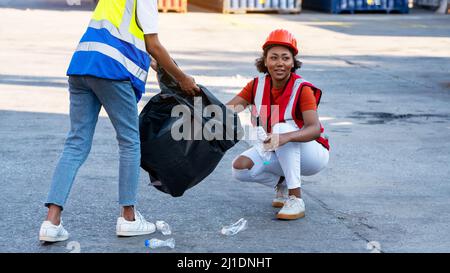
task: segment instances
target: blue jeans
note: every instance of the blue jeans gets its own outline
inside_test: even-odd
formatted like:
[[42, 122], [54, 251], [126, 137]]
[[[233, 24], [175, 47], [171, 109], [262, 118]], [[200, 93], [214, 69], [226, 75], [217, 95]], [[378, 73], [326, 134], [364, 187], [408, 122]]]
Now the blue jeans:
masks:
[[70, 104], [70, 118], [71, 126], [65, 143], [63, 152], [55, 169], [46, 205], [53, 204], [63, 207], [69, 194], [78, 170], [87, 158], [91, 148], [93, 137], [101, 106], [105, 109], [115, 129], [119, 147], [120, 160], [119, 169], [119, 204], [123, 206], [135, 205], [140, 169], [140, 145], [138, 113], [135, 94], [130, 81], [116, 81], [86, 76], [69, 76]]

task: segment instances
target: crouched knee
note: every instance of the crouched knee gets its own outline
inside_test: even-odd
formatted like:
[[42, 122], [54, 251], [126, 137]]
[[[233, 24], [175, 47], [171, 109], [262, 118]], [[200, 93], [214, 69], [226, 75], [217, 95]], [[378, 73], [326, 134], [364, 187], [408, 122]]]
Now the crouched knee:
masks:
[[254, 164], [252, 160], [249, 158], [245, 156], [239, 156], [233, 161], [232, 165], [233, 169], [243, 170], [247, 169], [248, 170], [252, 168]]
[[249, 158], [244, 156], [240, 156], [234, 160], [232, 164], [232, 175], [234, 179], [241, 181], [248, 181], [250, 180], [252, 175], [251, 173], [251, 169], [254, 165], [253, 161]]

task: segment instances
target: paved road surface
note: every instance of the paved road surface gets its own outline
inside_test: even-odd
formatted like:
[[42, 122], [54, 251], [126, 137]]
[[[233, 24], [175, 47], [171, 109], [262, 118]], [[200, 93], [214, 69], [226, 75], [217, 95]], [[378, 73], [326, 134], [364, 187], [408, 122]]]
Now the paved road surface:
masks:
[[[340, 16], [309, 12], [298, 15], [236, 15], [228, 16], [212, 13], [160, 14], [161, 39], [181, 66], [225, 102], [235, 94], [255, 75], [254, 60], [266, 35], [277, 26], [289, 29], [298, 37], [303, 65], [300, 74], [323, 89], [324, 95], [319, 113], [331, 139], [332, 151], [329, 167], [321, 173], [303, 180], [307, 217], [298, 221], [284, 222], [275, 220], [276, 210], [270, 206], [273, 189], [258, 185], [236, 182], [231, 178], [230, 167], [232, 159], [248, 147], [242, 142], [227, 153], [220, 165], [206, 180], [180, 198], [172, 198], [147, 185], [148, 177], [142, 171], [139, 192], [139, 210], [151, 221], [164, 220], [172, 225], [176, 242], [175, 250], [161, 249], [152, 252], [368, 252], [367, 243], [376, 240], [383, 252], [450, 252], [449, 200], [450, 190], [450, 16], [437, 16], [431, 13], [414, 11], [411, 15], [348, 15]], [[1, 8], [0, 15], [0, 197], [3, 207], [0, 213], [0, 252], [67, 252], [66, 243], [43, 245], [38, 242], [38, 230], [47, 210], [42, 206], [69, 126], [66, 69], [73, 51], [89, 20], [89, 11], [72, 9], [62, 10]], [[88, 160], [80, 170], [64, 213], [64, 224], [71, 234], [71, 240], [79, 242], [82, 252], [150, 252], [144, 246], [144, 239], [165, 237], [161, 234], [125, 239], [116, 237], [118, 156], [114, 130], [103, 111], [97, 126], [93, 148]], [[249, 229], [233, 237], [224, 237], [219, 232], [222, 226], [232, 223], [242, 217], [249, 221]], [[151, 73], [147, 93], [139, 105], [141, 109], [156, 91], [155, 75]]]

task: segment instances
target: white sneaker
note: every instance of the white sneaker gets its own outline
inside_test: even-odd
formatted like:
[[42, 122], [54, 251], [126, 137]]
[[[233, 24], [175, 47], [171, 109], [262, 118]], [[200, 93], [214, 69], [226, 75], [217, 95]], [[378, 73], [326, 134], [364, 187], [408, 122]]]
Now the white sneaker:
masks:
[[45, 220], [42, 224], [40, 228], [39, 236], [39, 240], [41, 241], [50, 242], [55, 242], [64, 241], [68, 239], [69, 238], [69, 234], [64, 228], [62, 225], [62, 220], [59, 225], [55, 225], [50, 222], [51, 221]]
[[287, 199], [287, 200], [282, 208], [277, 215], [278, 220], [279, 219], [288, 220], [292, 220], [302, 218], [305, 216], [305, 205], [303, 200], [292, 195]]
[[117, 219], [116, 232], [117, 236], [135, 236], [149, 234], [155, 232], [156, 228], [154, 224], [145, 220], [145, 218], [137, 211], [135, 211], [135, 221], [127, 221], [124, 217], [120, 217]]
[[286, 184], [284, 183], [280, 183], [275, 186], [276, 191], [276, 195], [272, 202], [272, 206], [278, 208], [279, 208], [283, 207], [285, 203], [288, 198], [288, 189]]

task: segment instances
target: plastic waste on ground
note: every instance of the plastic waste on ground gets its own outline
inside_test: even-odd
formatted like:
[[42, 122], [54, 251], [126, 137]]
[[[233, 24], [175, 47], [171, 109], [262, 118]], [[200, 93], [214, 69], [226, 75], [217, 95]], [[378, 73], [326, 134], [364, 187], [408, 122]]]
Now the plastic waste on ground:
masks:
[[159, 231], [164, 235], [170, 235], [172, 233], [169, 224], [164, 221], [156, 221], [156, 227], [158, 231]]
[[222, 234], [227, 236], [234, 235], [248, 228], [247, 220], [246, 220], [243, 218], [241, 218], [235, 223], [229, 226], [224, 226], [221, 231]]
[[161, 240], [153, 238], [154, 239], [146, 240], [145, 241], [145, 246], [149, 248], [154, 249], [162, 247], [168, 247], [172, 249], [175, 247], [175, 242], [174, 238], [172, 238], [165, 240]]
[[266, 140], [267, 136], [267, 135], [263, 127], [262, 126], [258, 126], [256, 129], [256, 135], [257, 139], [254, 145], [258, 153], [261, 157], [263, 160], [263, 164], [266, 165], [270, 164], [271, 153], [273, 153], [271, 151], [267, 151], [264, 146], [264, 140]]

